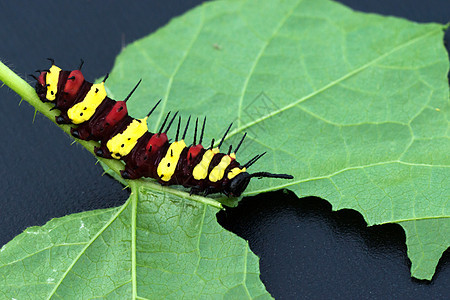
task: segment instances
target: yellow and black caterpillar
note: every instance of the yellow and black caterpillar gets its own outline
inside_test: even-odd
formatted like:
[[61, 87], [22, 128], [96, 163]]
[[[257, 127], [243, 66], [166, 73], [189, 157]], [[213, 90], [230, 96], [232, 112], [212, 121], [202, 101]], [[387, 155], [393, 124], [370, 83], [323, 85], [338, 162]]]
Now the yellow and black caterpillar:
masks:
[[236, 159], [236, 153], [244, 140], [245, 134], [234, 151], [230, 147], [227, 154], [220, 153], [219, 149], [232, 125], [229, 126], [218, 147], [213, 147], [214, 139], [208, 148], [203, 148], [202, 143], [206, 120], [204, 119], [197, 144], [198, 118], [196, 119], [193, 144], [187, 146], [184, 140], [190, 121], [190, 116], [180, 138], [181, 117], [178, 117], [178, 124], [175, 142], [170, 142], [167, 136], [167, 132], [176, 118], [176, 112], [169, 121], [170, 111], [167, 115], [159, 131], [155, 133], [148, 132], [147, 119], [156, 108], [161, 101], [160, 99], [144, 119], [135, 119], [128, 115], [126, 102], [138, 86], [139, 82], [124, 101], [116, 101], [109, 98], [104, 87], [104, 83], [108, 76], [100, 84], [94, 84], [86, 81], [81, 71], [83, 61], [77, 70], [65, 71], [56, 66], [53, 59], [49, 59], [52, 64], [49, 70], [38, 71], [40, 75], [36, 79], [36, 91], [40, 99], [44, 102], [50, 102], [54, 104], [54, 108], [60, 110], [60, 115], [56, 117], [56, 122], [60, 124], [74, 124], [78, 126], [71, 129], [71, 133], [76, 139], [100, 141], [100, 146], [95, 149], [96, 155], [106, 158], [119, 159], [125, 161], [125, 169], [120, 172], [124, 179], [136, 179], [142, 177], [149, 177], [157, 179], [162, 185], [182, 185], [191, 189], [191, 193], [207, 195], [213, 193], [223, 193], [230, 197], [239, 197], [246, 188], [253, 177], [266, 177], [292, 179], [292, 175], [282, 174], [274, 174], [266, 172], [248, 173], [247, 169], [265, 154], [258, 154], [245, 164], [241, 165]]

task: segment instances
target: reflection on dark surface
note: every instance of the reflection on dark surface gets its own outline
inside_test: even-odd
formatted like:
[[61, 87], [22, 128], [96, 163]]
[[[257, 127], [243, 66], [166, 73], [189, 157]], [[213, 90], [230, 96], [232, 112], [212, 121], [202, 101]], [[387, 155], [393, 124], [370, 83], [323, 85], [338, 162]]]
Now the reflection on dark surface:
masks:
[[[409, 269], [411, 265], [407, 255], [404, 231], [400, 225], [390, 224], [368, 227], [361, 214], [353, 210], [347, 209], [332, 213], [331, 206], [327, 201], [313, 197], [299, 199], [292, 193], [284, 193], [280, 191], [243, 199], [237, 208], [228, 208], [217, 215], [219, 223], [227, 229], [248, 240], [251, 250], [260, 257], [261, 278], [269, 291], [275, 298], [307, 297], [306, 298], [330, 297], [331, 293], [337, 298], [354, 297], [384, 297], [416, 295], [443, 297], [449, 292], [430, 288], [440, 279], [439, 272], [448, 272], [449, 257], [448, 250], [440, 262], [437, 272], [432, 282], [411, 279]], [[360, 290], [359, 285], [367, 286], [367, 282], [372, 282], [370, 290]]]

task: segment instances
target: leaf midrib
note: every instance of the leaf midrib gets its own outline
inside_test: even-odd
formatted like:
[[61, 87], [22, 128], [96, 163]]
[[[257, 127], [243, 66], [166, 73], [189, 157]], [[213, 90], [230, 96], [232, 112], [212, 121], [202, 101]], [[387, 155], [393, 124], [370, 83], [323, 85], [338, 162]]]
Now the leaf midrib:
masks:
[[132, 203], [131, 216], [131, 264], [132, 264], [131, 268], [132, 272], [131, 276], [132, 288], [132, 299], [137, 299], [137, 275], [136, 268], [137, 262], [136, 253], [137, 249], [136, 240], [137, 236], [136, 232], [137, 222], [137, 204], [139, 197], [137, 184], [133, 181], [130, 185], [132, 191], [130, 197]]

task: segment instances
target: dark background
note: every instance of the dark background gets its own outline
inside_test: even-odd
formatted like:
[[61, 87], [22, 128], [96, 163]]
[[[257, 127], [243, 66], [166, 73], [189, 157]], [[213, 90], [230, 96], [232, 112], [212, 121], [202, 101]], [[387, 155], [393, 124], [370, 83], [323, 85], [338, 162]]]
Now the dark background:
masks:
[[[249, 240], [250, 247], [261, 259], [261, 277], [269, 292], [276, 298], [448, 298], [450, 294], [450, 254], [447, 249], [439, 264], [432, 282], [410, 279], [410, 262], [406, 255], [405, 235], [400, 225], [386, 225], [367, 228], [362, 216], [356, 211], [346, 210], [331, 212], [329, 202], [316, 198], [297, 199], [295, 195], [275, 192], [244, 199], [238, 208], [228, 209], [218, 215], [218, 220], [224, 227]], [[96, 166], [94, 157], [77, 144], [71, 146], [71, 139], [41, 114], [32, 122], [34, 109], [25, 102], [18, 106], [20, 98], [5, 86], [0, 91], [0, 167], [1, 185], [0, 210], [0, 245], [5, 244], [29, 226], [42, 225], [52, 218], [82, 211], [121, 205], [128, 197], [129, 192], [111, 178], [103, 176], [101, 166]], [[82, 57], [86, 62], [83, 72], [88, 80], [98, 78], [111, 70], [116, 56], [123, 46], [152, 32], [165, 25], [172, 17], [180, 15], [201, 1], [71, 1], [2, 1], [0, 5], [0, 59], [22, 76], [48, 64], [45, 58], [52, 57], [65, 69], [75, 68]], [[344, 0], [340, 2], [358, 10], [402, 17], [419, 22], [450, 22], [450, 0], [423, 1], [377, 0], [370, 1]]]

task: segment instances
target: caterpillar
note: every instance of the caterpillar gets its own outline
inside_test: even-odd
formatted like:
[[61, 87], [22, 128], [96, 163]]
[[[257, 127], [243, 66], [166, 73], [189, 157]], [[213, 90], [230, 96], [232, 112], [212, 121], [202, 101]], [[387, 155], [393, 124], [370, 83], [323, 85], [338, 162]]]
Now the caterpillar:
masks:
[[214, 148], [214, 138], [209, 147], [205, 148], [202, 144], [206, 121], [206, 116], [203, 120], [202, 127], [199, 131], [199, 118], [195, 119], [195, 125], [193, 143], [188, 146], [185, 140], [191, 118], [190, 115], [181, 136], [181, 116], [179, 116], [175, 139], [172, 143], [169, 139], [167, 133], [176, 119], [179, 112], [172, 114], [168, 112], [158, 132], [153, 133], [148, 130], [147, 120], [160, 103], [161, 99], [155, 104], [146, 117], [139, 119], [132, 118], [128, 113], [126, 103], [142, 81], [140, 80], [124, 100], [118, 101], [108, 98], [104, 85], [108, 75], [97, 85], [85, 80], [81, 71], [83, 60], [78, 69], [70, 71], [63, 70], [56, 66], [54, 60], [50, 58], [51, 66], [48, 70], [37, 70], [39, 76], [30, 75], [37, 81], [35, 88], [38, 97], [44, 102], [50, 102], [55, 105], [50, 109], [57, 109], [61, 112], [54, 120], [59, 124], [72, 124], [77, 126], [71, 128], [71, 135], [78, 139], [99, 141], [100, 146], [93, 149], [96, 155], [104, 158], [122, 160], [126, 165], [120, 175], [125, 179], [137, 179], [143, 177], [155, 178], [161, 185], [181, 185], [190, 189], [190, 194], [204, 194], [222, 193], [229, 197], [239, 197], [247, 187], [251, 179], [265, 177], [287, 179], [293, 179], [292, 175], [264, 172], [248, 173], [247, 169], [262, 157], [265, 153], [256, 155], [246, 163], [241, 165], [236, 159], [236, 155], [246, 136], [246, 132], [233, 152], [231, 145], [226, 154], [219, 151], [232, 125], [228, 127], [218, 146]]

